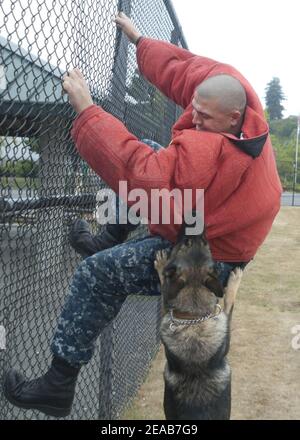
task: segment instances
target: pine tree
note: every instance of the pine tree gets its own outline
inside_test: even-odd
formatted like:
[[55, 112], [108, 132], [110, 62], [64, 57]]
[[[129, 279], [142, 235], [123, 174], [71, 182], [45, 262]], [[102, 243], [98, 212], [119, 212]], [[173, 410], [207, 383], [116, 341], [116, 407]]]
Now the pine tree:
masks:
[[265, 98], [266, 102], [266, 108], [269, 114], [270, 120], [275, 120], [282, 119], [283, 115], [282, 115], [284, 108], [281, 103], [285, 99], [280, 82], [279, 78], [275, 77], [267, 84], [266, 90], [265, 88], [266, 94]]

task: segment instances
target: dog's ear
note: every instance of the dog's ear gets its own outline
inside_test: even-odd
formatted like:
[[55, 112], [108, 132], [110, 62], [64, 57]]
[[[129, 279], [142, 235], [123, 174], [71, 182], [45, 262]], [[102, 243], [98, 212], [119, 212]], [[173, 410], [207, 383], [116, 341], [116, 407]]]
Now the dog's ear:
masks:
[[195, 223], [194, 224], [190, 224], [188, 225], [184, 220], [179, 231], [177, 239], [177, 243], [182, 242], [187, 239], [201, 241], [205, 246], [207, 243], [206, 235], [205, 230], [206, 232], [205, 223], [203, 226], [203, 232], [197, 235], [187, 235], [186, 232], [186, 228], [191, 228], [195, 226], [196, 222], [196, 216], [197, 213], [194, 209], [192, 212], [192, 218], [195, 219]]
[[186, 224], [184, 221], [181, 226], [177, 237], [177, 241], [176, 244], [177, 244], [183, 241], [186, 237]]
[[209, 277], [204, 283], [207, 288], [217, 296], [217, 297], [222, 298], [224, 294], [224, 289], [221, 282], [217, 279], [219, 278], [211, 277]]

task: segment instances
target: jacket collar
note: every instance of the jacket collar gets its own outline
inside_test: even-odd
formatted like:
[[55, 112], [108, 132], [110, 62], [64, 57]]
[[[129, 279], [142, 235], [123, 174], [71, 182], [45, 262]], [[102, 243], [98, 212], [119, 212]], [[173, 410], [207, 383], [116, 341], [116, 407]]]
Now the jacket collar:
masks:
[[242, 128], [243, 135], [243, 139], [239, 139], [234, 135], [227, 133], [222, 133], [222, 135], [229, 139], [233, 144], [247, 154], [254, 158], [258, 157], [261, 153], [266, 142], [269, 133], [269, 129], [268, 125], [264, 119], [256, 112], [247, 105]]

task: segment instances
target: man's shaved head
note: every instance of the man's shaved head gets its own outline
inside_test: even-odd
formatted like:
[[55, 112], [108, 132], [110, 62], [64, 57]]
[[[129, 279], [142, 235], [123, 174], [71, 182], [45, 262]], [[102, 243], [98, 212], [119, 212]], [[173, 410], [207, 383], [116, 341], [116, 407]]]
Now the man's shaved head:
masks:
[[237, 110], [243, 115], [246, 105], [246, 93], [244, 88], [238, 80], [233, 77], [229, 75], [224, 74], [220, 74], [209, 78], [202, 83], [196, 88], [196, 92], [199, 97], [209, 100], [213, 99], [217, 101], [218, 103], [219, 110], [225, 113], [230, 112]]

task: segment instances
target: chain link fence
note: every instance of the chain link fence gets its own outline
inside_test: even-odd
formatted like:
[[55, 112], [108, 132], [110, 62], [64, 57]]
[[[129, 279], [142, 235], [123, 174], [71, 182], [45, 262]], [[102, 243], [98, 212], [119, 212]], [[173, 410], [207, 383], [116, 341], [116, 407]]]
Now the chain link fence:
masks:
[[[172, 42], [182, 47], [187, 47], [170, 0], [164, 0], [108, 0], [1, 0], [0, 5], [0, 171], [1, 186], [0, 203], [0, 268], [0, 375], [13, 366], [32, 378], [42, 374], [49, 364], [51, 356], [48, 347], [73, 272], [80, 260], [68, 244], [69, 225], [78, 217], [86, 219], [95, 233], [98, 229], [95, 219], [97, 191], [104, 186], [102, 181], [79, 157], [69, 136], [70, 127], [75, 116], [62, 91], [61, 83], [62, 75], [76, 65], [87, 79], [95, 102], [124, 122], [130, 131], [140, 138], [148, 138], [165, 145], [169, 144], [171, 127], [181, 111], [139, 75], [135, 57], [135, 49], [117, 29], [112, 21], [118, 10], [122, 10], [132, 17], [135, 24], [144, 35]], [[159, 299], [130, 296], [124, 304], [119, 316], [103, 333], [92, 361], [80, 374], [71, 419], [118, 419], [125, 406], [136, 392], [158, 347]], [[0, 387], [0, 419], [46, 419], [38, 412], [25, 411], [14, 408], [4, 400]]]
[[282, 200], [282, 206], [300, 206], [300, 166], [295, 164], [292, 158], [289, 160], [277, 160], [277, 166], [279, 174], [283, 189]]

